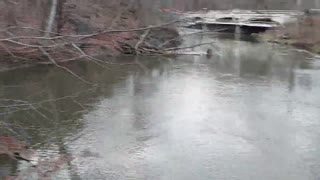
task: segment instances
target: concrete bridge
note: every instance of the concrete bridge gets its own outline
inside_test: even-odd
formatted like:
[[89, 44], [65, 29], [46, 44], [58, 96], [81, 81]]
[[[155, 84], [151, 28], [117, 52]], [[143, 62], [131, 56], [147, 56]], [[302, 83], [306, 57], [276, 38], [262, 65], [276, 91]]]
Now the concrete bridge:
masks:
[[190, 20], [184, 27], [206, 30], [211, 30], [224, 29], [225, 32], [230, 32], [245, 33], [247, 34], [263, 32], [269, 29], [275, 28], [283, 25], [287, 23], [297, 22], [306, 12], [300, 11], [276, 10], [255, 10], [257, 11], [249, 10], [232, 10], [228, 11], [209, 11], [189, 12], [183, 13], [182, 16]]

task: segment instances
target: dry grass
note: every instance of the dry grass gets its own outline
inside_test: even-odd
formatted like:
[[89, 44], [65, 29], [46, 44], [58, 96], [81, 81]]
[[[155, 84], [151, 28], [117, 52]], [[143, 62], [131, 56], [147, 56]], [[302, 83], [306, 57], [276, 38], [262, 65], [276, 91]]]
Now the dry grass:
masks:
[[286, 25], [282, 28], [268, 32], [265, 36], [267, 40], [273, 41], [276, 42], [283, 44], [287, 44], [292, 45], [296, 47], [301, 48], [312, 51], [318, 53], [320, 53], [320, 16], [316, 16], [312, 17], [306, 17], [302, 18], [299, 22], [295, 23], [288, 24]]
[[299, 22], [295, 24], [288, 24], [284, 30], [290, 38], [295, 39], [299, 41], [304, 43], [313, 44], [320, 43], [320, 17], [306, 17]]

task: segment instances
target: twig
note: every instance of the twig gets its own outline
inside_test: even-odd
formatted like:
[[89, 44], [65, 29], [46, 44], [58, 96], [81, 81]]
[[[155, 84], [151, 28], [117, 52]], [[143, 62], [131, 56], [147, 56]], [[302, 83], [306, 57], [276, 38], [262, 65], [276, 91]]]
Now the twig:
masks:
[[[32, 30], [44, 33], [49, 33], [53, 35], [65, 36], [59, 33], [51, 32], [50, 32], [36, 28], [32, 27], [22, 27], [16, 26], [12, 26], [4, 29], [1, 29], [0, 32], [5, 32], [9, 30], [16, 29], [25, 29]], [[69, 35], [64, 35], [67, 36]]]
[[[154, 29], [170, 25], [178, 23], [186, 20], [190, 18], [182, 18], [184, 19], [180, 19], [165, 23], [157, 25], [153, 25], [151, 26], [138, 28], [128, 29], [113, 30], [108, 29], [103, 31], [90, 34], [78, 35], [65, 35], [57, 33], [51, 32], [46, 31], [31, 27], [20, 27], [14, 26], [16, 27], [11, 27], [1, 30], [0, 31], [6, 31], [10, 29], [29, 29], [41, 32], [55, 34], [53, 35], [58, 35], [55, 37], [53, 37], [54, 39], [59, 38], [64, 38], [68, 37], [73, 38], [89, 38], [100, 35], [110, 33], [132, 32], [139, 31], [144, 31], [150, 29]], [[51, 39], [48, 37], [32, 37], [34, 38]], [[11, 40], [9, 39], [4, 39], [7, 40]], [[24, 37], [22, 38], [26, 38], [28, 37]]]
[[11, 0], [9, 0], [7, 1], [13, 4], [18, 5], [18, 3]]
[[[50, 40], [64, 38], [68, 37], [77, 38], [81, 38], [77, 41], [82, 40], [88, 38], [92, 38], [92, 37], [104, 34], [111, 33], [131, 32], [142, 31], [159, 28], [162, 27], [177, 23], [182, 21], [186, 19], [180, 19], [178, 20], [177, 20], [162, 24], [158, 25], [151, 26], [140, 28], [131, 29], [117, 30], [106, 30], [101, 32], [85, 35], [69, 35], [59, 36], [51, 38], [47, 37], [32, 37], [28, 38], [24, 36], [22, 37], [10, 38], [0, 39], [0, 41], [9, 42], [22, 46], [24, 46], [34, 48], [53, 48], [55, 47], [69, 45], [75, 42], [67, 42], [59, 44], [51, 45], [40, 45], [28, 44], [13, 40], [16, 39], [20, 39], [18, 38], [27, 39], [37, 39]], [[42, 32], [46, 32], [48, 31], [44, 31]], [[43, 30], [38, 30], [41, 31]]]
[[30, 59], [23, 57], [18, 56], [14, 54], [11, 50], [1, 43], [0, 42], [0, 46], [2, 46], [7, 53], [13, 57], [16, 58], [24, 60], [29, 61]]
[[[66, 38], [69, 36], [57, 36], [51, 37], [35, 36], [15, 36], [17, 37], [6, 38], [6, 40], [10, 40], [21, 39], [30, 39], [45, 40], [54, 40]], [[3, 40], [5, 40], [4, 38]]]
[[150, 29], [154, 29], [170, 25], [178, 23], [187, 19], [189, 18], [185, 18], [183, 19], [175, 20], [170, 22], [157, 25], [150, 26], [146, 27], [130, 29], [118, 30], [108, 30], [92, 34], [86, 35], [77, 35], [78, 37], [89, 38], [103, 34], [110, 33], [116, 33], [127, 32], [144, 31]]
[[122, 14], [123, 14], [123, 10], [120, 9], [117, 14], [115, 18], [113, 18], [113, 19], [108, 29], [109, 29], [109, 30], [113, 28], [117, 21], [118, 22], [119, 21]]
[[135, 47], [134, 47], [137, 54], [139, 54], [138, 49], [140, 45], [144, 42], [149, 33], [151, 29], [148, 29], [148, 31], [147, 29], [141, 37], [140, 40], [136, 43]]
[[72, 44], [72, 45], [76, 50], [80, 52], [82, 58], [83, 57], [84, 57], [90, 60], [91, 60], [96, 64], [102, 67], [106, 67], [97, 62], [96, 61], [95, 59], [87, 54], [73, 43]]
[[39, 49], [43, 54], [44, 55], [56, 66], [63, 69], [71, 74], [76, 77], [83, 82], [88, 84], [93, 85], [93, 84], [87, 81], [80, 77], [72, 71], [65, 67], [58, 64], [57, 63], [50, 55], [50, 54], [41, 47], [39, 47]]
[[194, 35], [201, 34], [210, 33], [208, 34], [213, 34], [217, 33], [222, 32], [228, 29], [229, 28], [222, 28], [224, 29], [219, 29], [214, 31], [210, 30], [206, 31], [193, 32], [193, 33], [184, 34], [172, 39], [170, 39], [159, 45], [158, 44], [158, 48], [161, 48], [168, 44], [170, 42], [176, 40], [180, 38]]
[[[107, 62], [103, 60], [99, 59], [89, 55], [82, 50], [73, 43], [72, 46], [75, 48], [81, 53], [82, 57], [86, 58], [93, 61], [95, 63], [99, 62], [102, 63], [113, 65], [131, 65], [131, 63], [122, 64], [116, 63]], [[102, 67], [106, 68], [108, 67], [104, 66]], [[97, 64], [101, 66], [103, 65], [99, 64]]]
[[14, 44], [27, 47], [34, 48], [53, 48], [61, 46], [69, 45], [70, 43], [70, 42], [58, 44], [52, 45], [40, 45], [28, 44], [16, 41], [9, 39], [0, 39], [0, 41], [5, 41], [10, 42]]
[[217, 42], [211, 42], [207, 43], [203, 43], [190, 46], [185, 47], [181, 47], [169, 48], [163, 50], [168, 52], [178, 50], [185, 49], [191, 49], [192, 48], [201, 46], [206, 45], [212, 45], [216, 43]]
[[146, 73], [148, 69], [143, 63], [140, 62], [138, 57], [136, 55], [135, 60], [135, 62], [138, 66], [139, 67], [145, 71]]
[[45, 103], [54, 102], [67, 99], [71, 98], [70, 99], [79, 97], [81, 94], [92, 91], [96, 88], [91, 88], [83, 91], [81, 91], [77, 92], [69, 95], [60, 97], [55, 99], [49, 99], [37, 102], [31, 103], [33, 102], [23, 101], [24, 100], [11, 99], [1, 98], [0, 101], [6, 101], [11, 102], [9, 101], [21, 103], [21, 105], [27, 106], [34, 105], [32, 106], [41, 105]]
[[0, 46], [2, 46], [5, 50], [6, 51], [12, 56], [15, 57], [15, 56], [6, 46], [1, 43], [0, 42]]

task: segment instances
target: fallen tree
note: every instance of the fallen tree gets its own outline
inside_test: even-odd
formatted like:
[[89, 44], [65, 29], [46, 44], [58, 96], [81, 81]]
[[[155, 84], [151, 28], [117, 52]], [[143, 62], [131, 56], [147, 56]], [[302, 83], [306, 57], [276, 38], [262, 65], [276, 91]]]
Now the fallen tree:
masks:
[[[130, 54], [134, 55], [141, 54], [163, 54], [165, 48], [175, 47], [180, 44], [179, 34], [172, 26], [181, 20], [176, 20], [171, 22], [149, 26], [144, 25], [139, 21], [138, 12], [138, 7], [133, 8], [132, 3], [136, 2], [127, 0], [107, 2], [96, 2], [84, 1], [80, 3], [76, 3], [71, 0], [54, 0], [44, 4], [49, 13], [44, 18], [30, 17], [26, 20], [19, 16], [18, 10], [25, 7], [24, 3], [12, 3], [8, 2], [5, 5], [8, 10], [5, 15], [0, 19], [4, 20], [0, 27], [0, 56], [3, 62], [8, 63], [41, 64], [55, 64], [81, 59], [87, 59], [99, 63], [103, 63], [94, 57], [98, 55], [108, 55], [112, 56], [122, 54]], [[163, 46], [158, 46], [171, 39], [171, 41]], [[89, 3], [93, 7], [86, 7]], [[111, 11], [106, 13], [106, 8]], [[94, 12], [96, 14], [89, 14]], [[29, 23], [22, 23], [26, 21]]]
[[[99, 55], [87, 50], [97, 47], [106, 46], [107, 41], [99, 40], [103, 36], [117, 36], [117, 34], [127, 32], [137, 32], [134, 38], [136, 41], [139, 40], [135, 45], [131, 38], [128, 38], [127, 41], [123, 40], [112, 40], [112, 46], [119, 52], [125, 54], [161, 53], [161, 49], [178, 46], [180, 42], [177, 38], [179, 35], [174, 29], [166, 28], [166, 26], [170, 23], [142, 28], [121, 30], [109, 30], [87, 35], [68, 35], [54, 34], [50, 37], [42, 36], [18, 36], [0, 39], [0, 51], [2, 56], [7, 56], [18, 59], [32, 62], [36, 60], [41, 60], [49, 55], [55, 58], [58, 62], [64, 62], [85, 57], [89, 58], [94, 55]], [[169, 39], [176, 39], [160, 48], [157, 46]], [[30, 29], [42, 32], [44, 31], [28, 27], [14, 27], [14, 29]], [[141, 37], [139, 32], [146, 32]], [[163, 38], [163, 36], [167, 36], [167, 38]]]

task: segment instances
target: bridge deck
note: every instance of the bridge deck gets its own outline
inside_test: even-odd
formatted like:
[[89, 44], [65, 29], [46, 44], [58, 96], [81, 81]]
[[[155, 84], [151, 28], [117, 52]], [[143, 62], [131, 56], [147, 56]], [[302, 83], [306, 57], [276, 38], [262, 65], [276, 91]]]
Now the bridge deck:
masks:
[[184, 13], [183, 16], [192, 20], [189, 24], [207, 24], [226, 25], [243, 26], [254, 27], [271, 28], [279, 26], [288, 23], [297, 21], [299, 17], [303, 15], [303, 12], [299, 11], [274, 10], [259, 10], [255, 11], [245, 10], [233, 10], [231, 11], [212, 11], [192, 12]]

